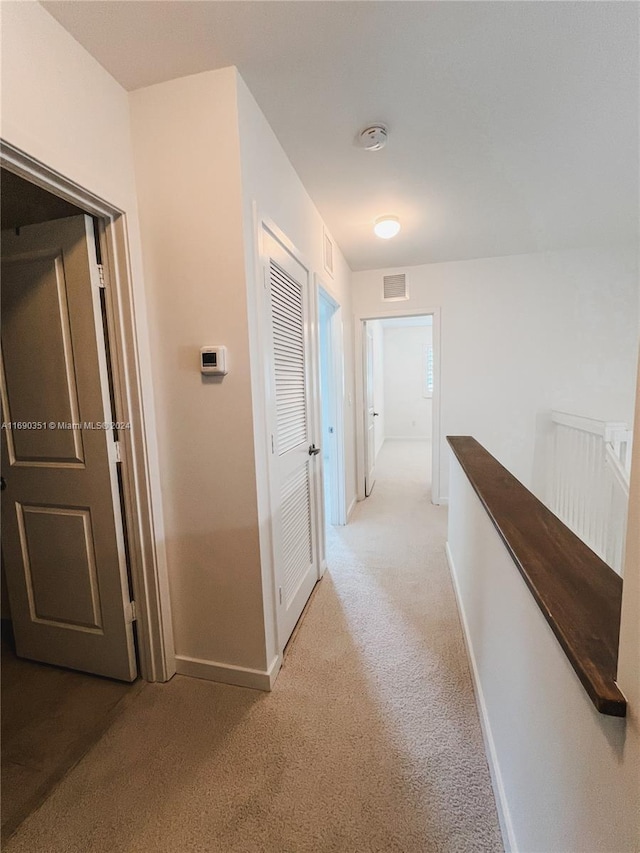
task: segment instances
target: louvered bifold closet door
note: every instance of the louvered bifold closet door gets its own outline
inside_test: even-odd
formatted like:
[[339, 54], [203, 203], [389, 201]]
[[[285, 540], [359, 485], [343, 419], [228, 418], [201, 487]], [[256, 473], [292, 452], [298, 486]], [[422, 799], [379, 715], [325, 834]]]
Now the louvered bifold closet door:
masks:
[[308, 346], [306, 271], [281, 251], [279, 264], [272, 256], [269, 260], [269, 281], [272, 346], [271, 356], [272, 376], [273, 470], [275, 475], [272, 490], [274, 505], [274, 540], [278, 588], [279, 630], [281, 643], [286, 642], [299, 617], [317, 578], [317, 568], [314, 558], [313, 485], [316, 457], [309, 455], [310, 440]]

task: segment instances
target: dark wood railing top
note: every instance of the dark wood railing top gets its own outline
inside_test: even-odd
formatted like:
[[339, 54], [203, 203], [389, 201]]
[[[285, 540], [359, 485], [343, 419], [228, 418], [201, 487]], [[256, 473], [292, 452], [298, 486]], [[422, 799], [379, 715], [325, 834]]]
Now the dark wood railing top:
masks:
[[626, 699], [615, 682], [617, 664], [622, 588], [622, 579], [484, 448], [471, 436], [448, 436], [447, 440], [541, 610], [596, 708], [603, 714], [622, 717], [626, 715]]

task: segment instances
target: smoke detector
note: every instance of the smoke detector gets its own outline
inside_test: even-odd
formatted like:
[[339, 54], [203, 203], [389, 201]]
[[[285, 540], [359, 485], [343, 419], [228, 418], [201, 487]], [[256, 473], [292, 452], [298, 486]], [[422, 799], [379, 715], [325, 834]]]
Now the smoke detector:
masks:
[[386, 145], [388, 134], [387, 128], [381, 124], [370, 126], [361, 131], [359, 135], [359, 140], [360, 144], [365, 150], [374, 151], [380, 150]]

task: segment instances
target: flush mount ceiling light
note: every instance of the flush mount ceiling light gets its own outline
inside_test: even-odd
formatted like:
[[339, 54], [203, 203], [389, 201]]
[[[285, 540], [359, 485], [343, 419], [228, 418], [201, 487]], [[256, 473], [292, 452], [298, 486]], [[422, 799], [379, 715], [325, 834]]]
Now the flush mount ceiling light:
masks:
[[360, 133], [358, 138], [360, 144], [365, 150], [374, 151], [380, 150], [386, 145], [388, 134], [387, 128], [381, 124], [376, 124], [363, 129]]
[[374, 227], [374, 233], [379, 237], [385, 239], [389, 239], [397, 235], [401, 227], [399, 219], [395, 216], [385, 215], [375, 220]]

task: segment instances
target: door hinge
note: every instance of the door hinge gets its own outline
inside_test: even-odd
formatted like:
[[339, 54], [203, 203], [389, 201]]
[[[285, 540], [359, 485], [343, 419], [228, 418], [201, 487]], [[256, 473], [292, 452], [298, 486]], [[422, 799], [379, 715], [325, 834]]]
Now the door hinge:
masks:
[[120, 444], [119, 440], [114, 442], [115, 452], [115, 460], [117, 463], [121, 463], [122, 461]]
[[279, 587], [279, 600], [280, 606], [283, 602], [283, 592], [282, 587]]
[[103, 264], [98, 264], [99, 286], [101, 288], [106, 288], [106, 283], [105, 272]]
[[268, 268], [265, 266], [263, 269], [263, 284], [265, 289], [268, 289], [270, 277]]
[[125, 607], [125, 617], [127, 624], [132, 623], [137, 620], [136, 604], [135, 601], [130, 601]]
[[273, 455], [275, 453], [275, 449], [274, 436], [275, 435], [271, 434], [271, 451]]

